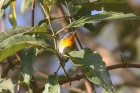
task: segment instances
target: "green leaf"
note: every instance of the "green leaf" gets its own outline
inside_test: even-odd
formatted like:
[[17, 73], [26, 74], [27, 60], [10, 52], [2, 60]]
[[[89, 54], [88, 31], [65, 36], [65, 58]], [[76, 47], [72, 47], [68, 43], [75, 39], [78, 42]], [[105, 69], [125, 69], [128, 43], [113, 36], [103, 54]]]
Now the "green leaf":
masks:
[[14, 86], [11, 80], [11, 79], [6, 80], [4, 79], [0, 79], [0, 89], [8, 89], [13, 93], [14, 93]]
[[40, 20], [40, 23], [39, 21], [38, 26], [42, 25], [44, 23], [48, 24], [48, 22], [49, 24], [48, 19], [42, 19], [44, 20]]
[[33, 37], [29, 35], [25, 35], [19, 34], [17, 35], [11, 36], [11, 37], [6, 39], [2, 42], [0, 44], [0, 49], [3, 48], [10, 46], [14, 44], [23, 42], [32, 41], [36, 41], [36, 38]]
[[35, 26], [25, 33], [26, 34], [36, 34], [35, 37], [35, 38], [44, 40], [45, 41], [49, 44], [53, 46], [54, 46], [54, 43], [52, 35], [52, 31], [48, 29], [47, 30], [47, 26], [46, 22], [44, 22], [39, 25], [41, 26]]
[[85, 23], [84, 26], [86, 28], [90, 31], [92, 32], [95, 31], [94, 27], [92, 23], [91, 24]]
[[110, 93], [105, 90], [103, 90], [102, 93]]
[[22, 14], [30, 8], [32, 4], [32, 0], [22, 0], [21, 7], [21, 12]]
[[60, 87], [58, 82], [59, 78], [60, 77], [56, 74], [58, 73], [54, 73], [54, 74], [49, 75], [47, 81], [45, 85], [45, 91], [44, 89], [43, 93], [60, 93]]
[[82, 7], [82, 5], [74, 5], [73, 1], [70, 1], [68, 4], [70, 15], [71, 16], [76, 15], [78, 12]]
[[1, 0], [0, 5], [0, 15], [2, 11], [2, 7], [5, 1], [6, 0]]
[[[2, 9], [6, 9], [13, 1], [17, 1], [15, 0], [5, 0], [5, 1], [2, 7], [1, 8], [0, 7], [0, 11], [1, 9], [2, 8]], [[1, 1], [1, 3], [2, 3], [2, 2]]]
[[10, 37], [18, 34], [23, 33], [29, 30], [30, 28], [31, 27], [26, 27], [18, 26], [20, 27], [16, 27], [15, 29], [4, 30], [6, 31], [0, 32], [0, 42], [1, 42]]
[[20, 60], [20, 70], [24, 78], [24, 82], [26, 82], [29, 86], [29, 83], [33, 75], [33, 68], [32, 64], [36, 55], [36, 49], [32, 47], [30, 48], [26, 48], [21, 51]]
[[86, 23], [93, 23], [103, 21], [119, 20], [134, 20], [135, 19], [140, 20], [140, 16], [137, 16], [131, 13], [126, 14], [114, 12], [104, 12], [102, 13], [94, 15], [86, 16], [85, 16], [81, 18], [80, 19], [73, 22], [65, 27], [66, 28], [77, 27], [82, 26]]
[[[44, 7], [45, 5], [44, 9], [46, 9], [46, 11], [50, 12], [52, 5], [56, 3], [58, 1], [56, 0], [43, 0], [43, 3], [41, 3]], [[40, 1], [38, 2], [42, 2], [42, 0]], [[37, 1], [38, 1], [39, 0], [37, 0]]]
[[81, 66], [86, 71], [86, 75], [87, 77], [90, 81], [95, 83], [101, 86], [105, 89], [111, 93], [114, 93], [113, 86], [111, 81], [110, 76], [107, 69], [106, 68], [105, 62], [103, 62], [101, 57], [97, 52], [93, 52], [88, 48], [84, 48], [83, 50], [79, 51], [73, 51], [68, 54], [70, 58], [76, 67], [77, 66]]
[[2, 9], [0, 12], [0, 20], [1, 18], [4, 14], [4, 10]]
[[54, 52], [53, 48], [51, 47], [53, 46], [48, 45], [44, 42], [38, 41], [25, 41], [27, 42], [23, 42], [12, 45], [3, 49], [0, 49], [0, 62], [12, 54], [18, 51], [23, 49], [24, 48], [30, 47], [43, 48], [47, 50], [48, 51]]
[[126, 0], [99, 0], [99, 2], [94, 2], [86, 3], [83, 7], [89, 10], [99, 10], [100, 11], [104, 5], [104, 10], [107, 11], [114, 11], [128, 13], [132, 12], [132, 10], [129, 5], [124, 1]]
[[11, 3], [10, 6], [10, 10], [8, 14], [8, 17], [9, 21], [13, 27], [17, 26], [16, 17], [16, 9], [15, 11], [16, 5], [16, 1], [15, 1]]
[[103, 3], [125, 3], [125, 0], [99, 0], [95, 2], [96, 4]]
[[47, 25], [44, 21], [40, 26], [35, 26], [33, 27], [24, 34], [42, 34], [46, 35], [51, 36], [52, 34], [51, 30], [49, 30], [47, 29]]
[[[78, 13], [73, 17], [77, 20], [84, 16], [91, 15], [91, 10], [88, 10], [84, 8], [81, 8], [78, 12]], [[93, 32], [94, 31], [95, 31], [94, 27], [92, 23], [91, 24], [85, 23], [83, 26], [88, 29], [88, 30]]]

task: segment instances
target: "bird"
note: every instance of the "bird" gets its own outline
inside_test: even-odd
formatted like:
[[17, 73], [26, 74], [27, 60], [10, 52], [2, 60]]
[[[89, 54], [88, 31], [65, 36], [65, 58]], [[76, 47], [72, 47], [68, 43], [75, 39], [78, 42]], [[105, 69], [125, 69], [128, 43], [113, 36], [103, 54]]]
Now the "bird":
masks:
[[61, 39], [59, 43], [59, 51], [60, 53], [65, 55], [65, 54], [70, 52], [74, 50], [75, 50], [75, 32], [70, 32], [68, 33], [64, 36], [65, 37]]

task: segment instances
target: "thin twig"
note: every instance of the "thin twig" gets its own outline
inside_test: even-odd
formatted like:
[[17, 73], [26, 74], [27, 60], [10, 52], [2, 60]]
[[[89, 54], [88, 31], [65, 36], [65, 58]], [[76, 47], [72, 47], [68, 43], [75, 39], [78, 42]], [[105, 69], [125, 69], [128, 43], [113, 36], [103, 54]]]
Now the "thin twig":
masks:
[[19, 61], [20, 61], [20, 57], [17, 52], [16, 54], [15, 52], [15, 55], [18, 60]]
[[64, 30], [66, 29], [64, 28], [60, 29], [60, 30], [56, 32], [56, 35], [63, 31]]
[[72, 16], [71, 16], [63, 15], [65, 16], [61, 16], [54, 19], [66, 18], [64, 17], [68, 18], [72, 18]]
[[56, 72], [57, 74], [59, 70], [61, 66], [61, 65], [60, 65], [57, 70]]
[[44, 7], [40, 2], [40, 5], [45, 14], [47, 20], [48, 20], [50, 27], [52, 31], [52, 35], [54, 38], [53, 37], [54, 40], [55, 50], [57, 50], [57, 43], [56, 36], [54, 35], [56, 35], [53, 27], [50, 19], [51, 19], [51, 18], [48, 11], [46, 11]]
[[[70, 82], [77, 80], [79, 80], [86, 77], [86, 75], [84, 74], [80, 75], [78, 75], [72, 78], [67, 79], [59, 81], [59, 83], [60, 85]], [[123, 68], [123, 64], [118, 64], [114, 65], [108, 66], [106, 68], [109, 70], [118, 69], [119, 68]], [[125, 68], [140, 68], [140, 64], [125, 64]]]
[[[53, 27], [50, 19], [50, 15], [49, 15], [48, 11], [46, 11], [44, 7], [40, 2], [40, 5], [42, 8], [44, 12], [46, 17], [48, 20], [50, 27], [52, 31], [52, 36], [54, 37], [53, 40], [54, 38], [55, 50], [58, 51], [57, 45], [56, 34]], [[56, 54], [59, 60], [60, 64], [61, 65], [63, 70], [66, 77], [68, 77], [68, 76], [64, 67], [62, 58], [60, 56], [57, 51]]]
[[32, 12], [31, 16], [32, 20], [32, 28], [34, 25], [34, 16], [35, 12], [34, 14], [35, 6], [35, 0], [32, 0], [32, 4], [31, 8]]
[[65, 70], [63, 61], [60, 55], [57, 53], [57, 56], [60, 62], [60, 64], [64, 72], [64, 74], [68, 79], [69, 77], [67, 74], [66, 70]]
[[[20, 93], [20, 83], [17, 87], [17, 89], [18, 93]], [[18, 81], [18, 84], [21, 80], [21, 73], [20, 73]]]
[[120, 55], [123, 66], [124, 69], [125, 67], [125, 61], [124, 63], [122, 55]]
[[9, 56], [8, 59], [7, 57], [8, 63], [9, 65], [2, 71], [1, 78], [5, 78], [7, 75], [10, 69], [14, 70], [12, 69], [14, 69], [14, 65], [11, 60]]

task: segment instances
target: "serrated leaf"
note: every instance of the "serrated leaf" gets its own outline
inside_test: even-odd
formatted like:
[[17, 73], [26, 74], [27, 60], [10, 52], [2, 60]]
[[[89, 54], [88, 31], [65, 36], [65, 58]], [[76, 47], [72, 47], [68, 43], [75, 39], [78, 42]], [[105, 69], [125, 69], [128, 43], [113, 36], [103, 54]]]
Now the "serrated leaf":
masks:
[[79, 66], [83, 67], [86, 72], [87, 78], [91, 81], [101, 86], [105, 89], [111, 93], [114, 93], [113, 86], [111, 81], [110, 76], [107, 69], [106, 68], [105, 62], [103, 62], [101, 57], [97, 52], [93, 52], [88, 48], [84, 48], [83, 50], [79, 51], [73, 51], [68, 54], [70, 58], [74, 64], [75, 66]]
[[77, 27], [82, 26], [86, 23], [93, 23], [103, 21], [119, 20], [136, 20], [134, 19], [140, 20], [140, 16], [137, 16], [132, 13], [125, 14], [121, 13], [113, 12], [105, 12], [98, 14], [94, 15], [86, 16], [83, 17], [78, 20], [75, 21], [65, 27], [66, 28]]
[[24, 78], [24, 82], [26, 82], [29, 86], [29, 83], [33, 75], [33, 68], [32, 64], [36, 55], [36, 49], [32, 47], [30, 48], [26, 48], [21, 51], [20, 60], [20, 69], [22, 74]]
[[22, 14], [30, 8], [32, 4], [32, 0], [22, 0], [21, 6], [21, 10], [20, 10]]
[[1, 79], [0, 82], [0, 89], [8, 89], [13, 93], [14, 93], [14, 86], [11, 80], [12, 79], [4, 80], [6, 79]]
[[56, 74], [58, 73], [54, 73], [54, 74], [49, 75], [47, 79], [47, 81], [45, 85], [45, 91], [44, 89], [43, 93], [60, 93], [60, 87], [58, 82], [59, 78], [60, 77]]
[[18, 26], [14, 29], [11, 29], [0, 32], [0, 42], [1, 42], [6, 39], [12, 36], [23, 33], [29, 30], [30, 28], [31, 27], [26, 27]]
[[47, 50], [48, 51], [54, 52], [52, 51], [54, 51], [52, 46], [48, 45], [44, 42], [38, 41], [25, 41], [27, 42], [23, 42], [12, 45], [3, 49], [0, 49], [0, 62], [12, 54], [18, 51], [23, 49], [24, 48], [30, 47], [43, 48]]
[[16, 5], [16, 1], [13, 1], [10, 5], [10, 10], [8, 14], [8, 18], [11, 25], [15, 27], [16, 25], [17, 27], [16, 14], [16, 9], [15, 11]]

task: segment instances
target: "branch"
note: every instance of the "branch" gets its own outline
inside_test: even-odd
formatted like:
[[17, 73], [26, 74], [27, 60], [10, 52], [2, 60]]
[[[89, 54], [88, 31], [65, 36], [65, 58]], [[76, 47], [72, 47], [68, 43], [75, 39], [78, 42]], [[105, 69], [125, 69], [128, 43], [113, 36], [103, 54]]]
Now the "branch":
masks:
[[[59, 81], [59, 84], [62, 85], [62, 84], [74, 81], [79, 80], [86, 77], [86, 75], [84, 74], [82, 75], [76, 75], [75, 77], [63, 80]], [[118, 64], [114, 65], [105, 67], [109, 70], [111, 70], [119, 68], [124, 68], [124, 65], [122, 64]], [[125, 68], [140, 68], [140, 64], [125, 64]]]
[[12, 69], [14, 69], [14, 65], [11, 59], [10, 58], [9, 56], [8, 59], [7, 57], [8, 63], [9, 65], [2, 71], [1, 78], [5, 78], [7, 75], [10, 69], [14, 70]]
[[[80, 75], [76, 75], [75, 77], [66, 79], [64, 80], [60, 80], [59, 83], [60, 85], [70, 82], [78, 80], [79, 82], [79, 80], [84, 78], [87, 76], [84, 74]], [[114, 65], [105, 67], [109, 70], [111, 70], [119, 68], [124, 68], [124, 65], [122, 64], [118, 64]], [[125, 64], [125, 68], [140, 68], [140, 64]], [[41, 87], [33, 91], [37, 91], [44, 90], [44, 86], [42, 87]]]

